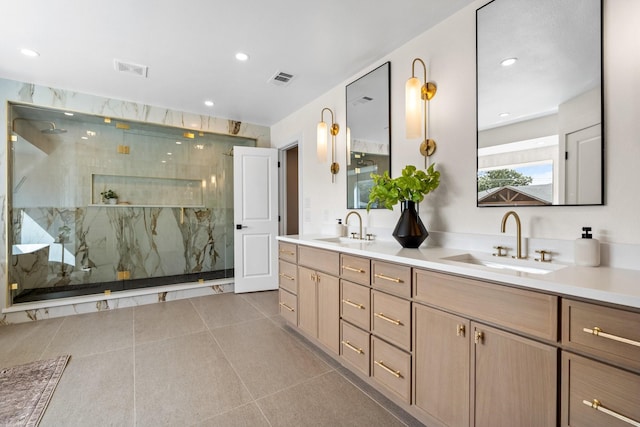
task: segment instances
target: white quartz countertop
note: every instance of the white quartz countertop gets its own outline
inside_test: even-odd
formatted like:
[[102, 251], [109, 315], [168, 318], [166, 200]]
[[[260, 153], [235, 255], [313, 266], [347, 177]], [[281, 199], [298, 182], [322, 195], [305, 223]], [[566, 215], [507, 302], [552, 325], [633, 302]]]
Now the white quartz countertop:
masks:
[[[562, 296], [578, 297], [640, 309], [640, 270], [633, 270], [604, 267], [584, 267], [555, 263], [551, 264], [563, 268], [543, 274], [530, 273], [519, 271], [498, 269], [451, 260], [446, 258], [467, 254], [485, 258], [492, 255], [456, 249], [435, 247], [422, 247], [418, 249], [404, 249], [395, 241], [351, 242], [347, 243], [328, 241], [326, 236], [301, 235], [297, 236], [278, 236], [280, 241], [326, 249], [387, 261], [406, 264], [411, 266], [449, 273], [542, 291], [553, 293]], [[541, 265], [530, 261], [531, 266]]]

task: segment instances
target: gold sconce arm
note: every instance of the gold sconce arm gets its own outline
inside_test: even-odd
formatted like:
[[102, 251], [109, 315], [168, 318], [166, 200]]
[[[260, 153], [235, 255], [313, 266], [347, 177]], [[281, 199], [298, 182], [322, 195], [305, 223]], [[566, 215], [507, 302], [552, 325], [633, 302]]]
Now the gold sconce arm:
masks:
[[[321, 112], [321, 119], [317, 127], [317, 155], [320, 162], [326, 161], [327, 141], [327, 130], [328, 130], [331, 135], [331, 164], [330, 169], [332, 176], [332, 182], [335, 182], [335, 176], [339, 171], [339, 165], [336, 161], [336, 146], [335, 139], [339, 132], [339, 125], [334, 122], [334, 116], [333, 112], [330, 108], [324, 107]], [[324, 112], [329, 111], [331, 118], [331, 126], [327, 129], [327, 125], [324, 121]]]
[[[412, 77], [406, 82], [406, 93], [405, 97], [406, 107], [406, 137], [409, 139], [414, 139], [425, 135], [420, 147], [420, 152], [425, 158], [425, 169], [427, 166], [427, 157], [431, 156], [436, 151], [436, 141], [428, 137], [428, 111], [427, 104], [435, 95], [437, 91], [437, 87], [435, 83], [427, 81], [427, 74], [426, 65], [423, 60], [419, 58], [415, 58], [412, 63]], [[423, 84], [415, 75], [415, 66], [418, 61], [423, 66]], [[424, 114], [421, 119], [421, 112]], [[421, 133], [421, 123], [423, 133]]]

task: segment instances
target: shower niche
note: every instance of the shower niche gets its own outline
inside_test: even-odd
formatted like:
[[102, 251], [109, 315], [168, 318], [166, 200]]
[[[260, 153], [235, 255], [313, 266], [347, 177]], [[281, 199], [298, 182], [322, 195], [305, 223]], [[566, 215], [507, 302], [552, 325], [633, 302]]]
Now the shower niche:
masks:
[[[7, 203], [9, 217], [7, 234], [9, 242], [8, 280], [12, 304], [117, 291], [169, 284], [233, 277], [233, 146], [256, 146], [256, 140], [237, 136], [217, 134], [88, 114], [37, 107], [29, 104], [8, 103], [9, 142]], [[118, 195], [117, 203], [107, 204], [102, 195], [110, 191]]]

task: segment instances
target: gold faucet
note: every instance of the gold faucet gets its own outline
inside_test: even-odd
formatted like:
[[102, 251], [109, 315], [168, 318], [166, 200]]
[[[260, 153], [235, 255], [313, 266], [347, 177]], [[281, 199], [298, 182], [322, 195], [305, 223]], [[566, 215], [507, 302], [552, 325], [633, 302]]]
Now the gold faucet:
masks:
[[353, 214], [355, 214], [359, 220], [359, 239], [362, 240], [362, 219], [359, 213], [355, 211], [351, 211], [346, 215], [345, 220], [345, 226], [348, 226], [348, 221], [349, 217]]
[[521, 223], [519, 217], [515, 211], [509, 211], [502, 217], [501, 228], [501, 233], [505, 233], [506, 222], [508, 217], [511, 215], [513, 216], [516, 222], [517, 232], [517, 256], [512, 257], [518, 259], [526, 259], [526, 256], [522, 257], [521, 233]]

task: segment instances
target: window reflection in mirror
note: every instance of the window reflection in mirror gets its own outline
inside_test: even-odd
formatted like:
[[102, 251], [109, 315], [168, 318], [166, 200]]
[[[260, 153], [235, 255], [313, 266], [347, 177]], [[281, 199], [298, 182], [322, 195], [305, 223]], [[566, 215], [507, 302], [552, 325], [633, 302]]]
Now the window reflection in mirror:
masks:
[[477, 10], [477, 87], [478, 155], [477, 160], [478, 206], [551, 205], [603, 205], [603, 145], [601, 0], [494, 0]]
[[347, 146], [347, 209], [362, 209], [366, 208], [369, 198], [370, 189], [373, 184], [371, 173], [381, 174], [385, 171], [390, 171], [391, 136], [390, 125], [390, 63], [388, 62], [346, 86], [346, 112], [347, 130], [346, 135], [349, 140]]

